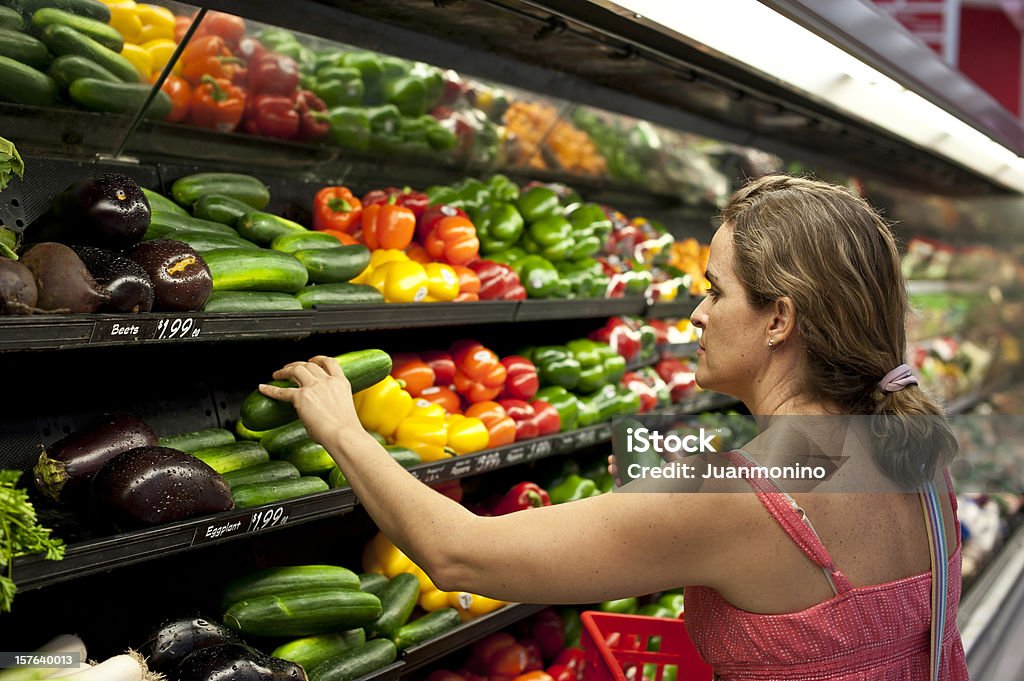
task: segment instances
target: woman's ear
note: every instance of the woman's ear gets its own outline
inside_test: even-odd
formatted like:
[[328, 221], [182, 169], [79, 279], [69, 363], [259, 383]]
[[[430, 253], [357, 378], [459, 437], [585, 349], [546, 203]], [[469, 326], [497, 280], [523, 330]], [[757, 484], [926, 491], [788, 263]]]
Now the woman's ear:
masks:
[[795, 305], [790, 297], [786, 296], [777, 299], [770, 304], [771, 316], [767, 330], [768, 337], [773, 340], [773, 345], [777, 346], [793, 336], [796, 330], [796, 310]]

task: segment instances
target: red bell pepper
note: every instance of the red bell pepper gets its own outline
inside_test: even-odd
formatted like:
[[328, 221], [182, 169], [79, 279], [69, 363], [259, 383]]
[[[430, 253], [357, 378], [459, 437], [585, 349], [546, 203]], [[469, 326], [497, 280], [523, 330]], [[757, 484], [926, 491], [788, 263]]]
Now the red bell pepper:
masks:
[[555, 658], [553, 663], [564, 665], [570, 669], [577, 670], [582, 670], [585, 665], [585, 652], [580, 648], [572, 647], [562, 649]]
[[435, 384], [443, 386], [449, 386], [453, 383], [456, 370], [454, 361], [449, 352], [432, 350], [419, 353], [421, 359], [427, 363], [435, 373]]
[[459, 294], [454, 301], [459, 302], [469, 302], [479, 300], [479, 293], [481, 286], [481, 282], [479, 277], [473, 270], [468, 267], [459, 265], [451, 265], [455, 271], [459, 281]]
[[249, 97], [244, 126], [245, 131], [250, 134], [280, 139], [290, 139], [298, 135], [300, 124], [300, 117], [292, 97], [282, 95], [258, 94]]
[[669, 387], [673, 401], [681, 401], [695, 389], [695, 369], [690, 363], [669, 357], [661, 360], [654, 367], [656, 372]]
[[505, 409], [507, 413], [516, 423], [516, 441], [519, 441], [536, 438], [539, 434], [539, 429], [536, 417], [536, 413], [530, 404], [522, 400], [506, 399], [497, 401]]
[[480, 244], [475, 227], [469, 219], [458, 216], [442, 218], [435, 223], [432, 229], [424, 239], [423, 243], [428, 253], [436, 260], [455, 265], [467, 265], [479, 258], [479, 250]]
[[639, 374], [635, 372], [627, 372], [623, 377], [622, 384], [640, 397], [640, 413], [645, 413], [656, 407], [658, 401], [657, 394], [653, 387]]
[[546, 671], [555, 681], [581, 681], [576, 672], [564, 665], [557, 664], [548, 667]]
[[505, 357], [501, 361], [507, 372], [507, 377], [501, 396], [508, 399], [529, 400], [535, 395], [539, 388], [539, 382], [536, 366], [527, 358], [515, 355]]
[[410, 187], [399, 188], [395, 187], [388, 187], [383, 189], [371, 191], [362, 198], [363, 206], [367, 207], [372, 205], [389, 203], [391, 196], [395, 198], [394, 204], [410, 209], [418, 219], [429, 207], [429, 199], [424, 192], [413, 191]]
[[362, 213], [362, 204], [346, 186], [328, 186], [319, 190], [313, 199], [313, 229], [318, 230], [336, 230], [348, 233], [353, 231], [359, 224]]
[[611, 317], [604, 326], [588, 335], [591, 339], [607, 343], [619, 354], [628, 360], [635, 359], [641, 348], [641, 337], [640, 332], [632, 328], [627, 321], [619, 317]]
[[514, 643], [508, 646], [502, 647], [487, 658], [487, 675], [492, 680], [496, 676], [508, 676], [515, 677], [525, 672], [530, 661], [527, 649], [519, 643]]
[[243, 68], [240, 59], [234, 56], [222, 37], [215, 35], [207, 35], [202, 37], [192, 39], [182, 53], [180, 60], [182, 64], [182, 76], [192, 84], [197, 85], [203, 82], [204, 76], [231, 81], [239, 69]]
[[484, 401], [473, 404], [464, 411], [466, 416], [478, 418], [483, 422], [488, 431], [489, 437], [489, 449], [510, 444], [515, 441], [516, 429], [516, 423], [505, 411], [501, 405], [493, 401]]
[[[189, 113], [193, 91], [191, 86], [186, 80], [169, 73], [161, 87], [162, 91], [167, 94], [171, 101], [172, 107], [171, 112], [163, 119], [168, 122], [178, 122], [184, 120]], [[157, 72], [152, 75], [150, 79], [151, 83], [155, 82], [161, 73]]]
[[431, 485], [434, 490], [449, 498], [461, 503], [463, 496], [463, 488], [459, 479], [454, 479]]
[[414, 397], [418, 397], [428, 388], [434, 386], [435, 380], [434, 371], [424, 362], [418, 358], [411, 358], [399, 363], [393, 363], [391, 374], [395, 379], [403, 381], [405, 390]]
[[551, 502], [548, 493], [536, 483], [525, 481], [517, 484], [508, 490], [492, 510], [493, 516], [504, 515], [518, 511], [545, 506], [550, 506]]
[[194, 34], [195, 38], [206, 36], [217, 36], [221, 38], [230, 46], [236, 46], [244, 36], [246, 29], [244, 19], [238, 16], [217, 11], [208, 11]]
[[481, 300], [522, 300], [526, 298], [526, 292], [517, 274], [509, 266], [488, 260], [481, 260], [470, 264], [469, 267], [475, 271], [481, 280], [481, 288], [478, 294]]
[[516, 677], [519, 681], [553, 681], [550, 677], [543, 669], [543, 660], [540, 648], [536, 642], [532, 640], [521, 640], [520, 643], [527, 651], [527, 664], [524, 673]]
[[327, 106], [319, 97], [309, 90], [299, 90], [296, 96], [296, 106], [300, 116], [300, 127], [297, 139], [301, 141], [314, 141], [325, 137], [329, 131], [329, 123], [326, 119]]
[[229, 80], [223, 78], [215, 79], [205, 75], [200, 85], [193, 92], [188, 120], [198, 127], [214, 129], [223, 132], [231, 132], [239, 125], [245, 111], [246, 102], [244, 90], [231, 84]]
[[[466, 666], [471, 671], [478, 674], [490, 675], [490, 659], [503, 650], [517, 644], [514, 636], [508, 632], [500, 631], [484, 637], [473, 644], [472, 650]], [[525, 663], [525, 650], [524, 652], [524, 665]]]
[[534, 400], [530, 402], [530, 406], [534, 409], [536, 416], [535, 420], [538, 428], [538, 436], [543, 436], [559, 432], [561, 425], [560, 417], [558, 412], [552, 404], [542, 400]]
[[372, 250], [379, 249], [396, 249], [401, 250], [409, 246], [415, 231], [416, 219], [411, 209], [391, 202], [367, 204], [364, 197], [363, 204], [362, 231], [364, 243]]
[[449, 349], [456, 367], [454, 382], [456, 391], [470, 402], [478, 402], [492, 400], [498, 396], [503, 388], [507, 372], [496, 354], [476, 341], [458, 341]]
[[293, 58], [270, 51], [266, 51], [254, 60], [250, 60], [247, 64], [247, 84], [249, 94], [292, 95], [298, 87], [300, 76], [299, 65]]
[[240, 41], [234, 51], [235, 55], [243, 59], [247, 64], [251, 64], [258, 60], [262, 55], [268, 52], [267, 48], [258, 40], [254, 38], [245, 38]]
[[536, 641], [544, 658], [551, 659], [560, 653], [565, 647], [565, 634], [564, 625], [559, 615], [554, 609], [549, 607], [540, 611], [533, 616], [529, 623], [529, 628], [532, 639]]
[[424, 242], [427, 236], [432, 232], [439, 221], [447, 217], [460, 217], [469, 220], [469, 216], [464, 210], [444, 204], [438, 204], [427, 208], [422, 214], [418, 216], [416, 237], [418, 241]]

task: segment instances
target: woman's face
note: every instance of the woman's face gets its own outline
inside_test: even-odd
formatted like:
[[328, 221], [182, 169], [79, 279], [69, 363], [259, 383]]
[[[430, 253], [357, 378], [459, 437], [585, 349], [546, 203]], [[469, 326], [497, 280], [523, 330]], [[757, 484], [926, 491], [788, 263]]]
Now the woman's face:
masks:
[[697, 357], [696, 383], [703, 388], [728, 394], [743, 399], [750, 394], [772, 349], [768, 345], [768, 331], [773, 313], [770, 305], [761, 310], [750, 305], [746, 293], [735, 272], [731, 224], [725, 223], [716, 233], [711, 242], [709, 260], [706, 273], [711, 285], [708, 294], [691, 315], [691, 321], [702, 330]]

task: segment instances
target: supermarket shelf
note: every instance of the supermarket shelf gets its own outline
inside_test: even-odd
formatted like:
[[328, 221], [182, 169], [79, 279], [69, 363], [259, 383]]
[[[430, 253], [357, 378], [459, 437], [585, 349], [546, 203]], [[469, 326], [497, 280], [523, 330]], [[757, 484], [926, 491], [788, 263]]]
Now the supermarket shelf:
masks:
[[526, 300], [521, 302], [516, 312], [515, 321], [520, 322], [611, 316], [620, 315], [644, 315], [646, 307], [643, 297], [633, 296], [613, 299], [537, 300]]
[[698, 347], [698, 343], [694, 341], [685, 343], [670, 343], [661, 345], [659, 348], [660, 353], [666, 356], [680, 358], [692, 357], [695, 353]]
[[734, 408], [741, 404], [738, 400], [731, 396], [708, 391], [701, 391], [690, 397], [667, 408], [670, 413], [679, 414], [691, 414], [720, 409]]
[[968, 281], [924, 280], [912, 280], [907, 282], [907, 290], [909, 295], [928, 294], [948, 294], [975, 295], [987, 293], [992, 287], [982, 282]]
[[519, 303], [511, 301], [482, 301], [470, 303], [395, 304], [383, 305], [370, 304], [316, 307], [312, 320], [312, 330], [318, 332], [391, 329], [491, 323], [506, 323], [514, 321]]
[[701, 299], [693, 297], [684, 297], [670, 302], [654, 303], [647, 306], [645, 316], [658, 319], [669, 318], [688, 318], [699, 303]]

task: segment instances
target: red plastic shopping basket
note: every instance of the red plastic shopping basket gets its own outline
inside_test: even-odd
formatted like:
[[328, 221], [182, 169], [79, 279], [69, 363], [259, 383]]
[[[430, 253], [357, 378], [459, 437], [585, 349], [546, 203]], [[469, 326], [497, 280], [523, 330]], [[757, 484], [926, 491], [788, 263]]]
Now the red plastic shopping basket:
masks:
[[699, 655], [688, 635], [683, 619], [676, 619], [586, 611], [581, 614], [582, 625], [581, 640], [584, 651], [584, 681], [669, 681], [673, 672], [677, 681], [712, 681], [712, 670]]

